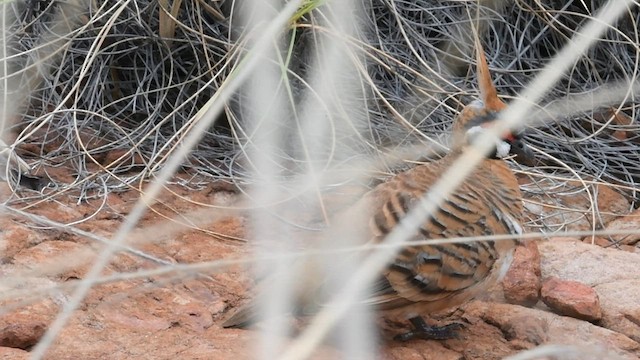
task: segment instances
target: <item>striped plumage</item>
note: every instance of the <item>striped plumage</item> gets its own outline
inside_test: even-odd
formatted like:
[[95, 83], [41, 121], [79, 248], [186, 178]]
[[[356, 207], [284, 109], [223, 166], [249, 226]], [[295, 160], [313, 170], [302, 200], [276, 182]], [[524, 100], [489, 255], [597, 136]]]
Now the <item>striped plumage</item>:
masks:
[[[515, 245], [515, 240], [498, 241], [468, 242], [408, 247], [401, 251], [383, 274], [369, 302], [386, 310], [411, 305], [411, 309], [400, 309], [404, 312], [427, 313], [458, 305], [483, 289], [482, 285], [499, 273], [500, 262]], [[418, 240], [519, 233], [522, 210], [521, 196], [516, 178], [503, 160], [486, 159], [443, 204], [433, 216], [423, 223], [412, 239]], [[455, 158], [454, 153], [440, 160], [420, 166], [398, 175], [373, 190], [354, 208], [359, 210], [376, 209], [370, 216], [369, 226], [373, 241], [381, 241], [400, 220], [430, 188]]]
[[[373, 287], [373, 293], [368, 302], [388, 311], [400, 312], [410, 319], [416, 329], [399, 337], [405, 340], [417, 337], [430, 338], [445, 338], [451, 335], [448, 328], [435, 328], [427, 326], [420, 316], [460, 305], [469, 300], [500, 278], [507, 270], [517, 239], [496, 241], [478, 241], [407, 247], [398, 254]], [[520, 234], [523, 209], [521, 195], [516, 177], [503, 159], [492, 156], [485, 159], [444, 202], [435, 214], [424, 222], [414, 235], [412, 240], [436, 239], [511, 234]], [[395, 177], [371, 191], [355, 207], [355, 211], [375, 209], [370, 216], [369, 228], [374, 242], [382, 241], [404, 216], [433, 185], [459, 155], [468, 142], [468, 131], [474, 127], [489, 127], [499, 112], [507, 106], [497, 96], [496, 90], [492, 83], [484, 54], [478, 45], [478, 77], [482, 99], [465, 107], [453, 125], [454, 150], [442, 159], [416, 167]], [[517, 135], [507, 134], [503, 140], [508, 143], [510, 152], [520, 161], [529, 162], [532, 155]]]
[[[516, 240], [468, 242], [431, 245], [409, 246], [403, 249], [389, 265], [372, 288], [372, 295], [366, 302], [384, 311], [400, 312], [410, 319], [416, 330], [400, 337], [405, 340], [416, 337], [445, 338], [450, 335], [448, 329], [431, 328], [425, 324], [420, 315], [460, 305], [482, 291], [506, 271], [510, 251], [515, 247]], [[345, 224], [374, 242], [382, 241], [403, 217], [434, 184], [468, 144], [471, 131], [489, 126], [506, 106], [497, 96], [496, 90], [492, 83], [484, 55], [478, 45], [478, 77], [482, 99], [466, 106], [454, 123], [452, 133], [454, 146], [451, 153], [439, 160], [424, 164], [397, 175], [373, 189], [346, 212], [338, 214], [338, 222]], [[521, 233], [522, 201], [517, 179], [504, 160], [496, 156], [489, 156], [479, 165], [453, 194], [447, 197], [440, 209], [420, 227], [411, 240], [435, 239]], [[238, 311], [225, 321], [224, 327], [244, 326], [255, 320], [254, 306], [248, 305]], [[531, 154], [516, 134], [505, 134], [503, 141], [510, 153], [526, 161]], [[313, 281], [302, 280], [304, 287], [314, 288]], [[304, 289], [304, 298], [314, 298]], [[309, 301], [297, 299], [293, 303], [303, 303]]]

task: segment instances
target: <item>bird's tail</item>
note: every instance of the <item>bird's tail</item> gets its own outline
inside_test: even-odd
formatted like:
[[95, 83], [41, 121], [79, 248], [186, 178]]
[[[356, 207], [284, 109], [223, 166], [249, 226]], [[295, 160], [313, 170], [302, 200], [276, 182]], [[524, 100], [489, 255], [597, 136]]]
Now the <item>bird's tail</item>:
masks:
[[223, 328], [244, 328], [249, 326], [259, 321], [260, 320], [259, 316], [260, 313], [255, 300], [251, 300], [250, 302], [239, 308], [224, 320], [222, 324]]
[[323, 296], [324, 292], [323, 281], [324, 277], [320, 271], [321, 264], [315, 258], [308, 258], [303, 261], [295, 261], [285, 268], [268, 275], [259, 281], [254, 297], [250, 301], [231, 312], [221, 325], [226, 328], [243, 328], [265, 320], [265, 309], [260, 302], [264, 302], [268, 293], [273, 291], [274, 284], [286, 284], [290, 292], [287, 296], [288, 302], [280, 309], [269, 316], [283, 316], [288, 314], [301, 315], [308, 315], [314, 312]]

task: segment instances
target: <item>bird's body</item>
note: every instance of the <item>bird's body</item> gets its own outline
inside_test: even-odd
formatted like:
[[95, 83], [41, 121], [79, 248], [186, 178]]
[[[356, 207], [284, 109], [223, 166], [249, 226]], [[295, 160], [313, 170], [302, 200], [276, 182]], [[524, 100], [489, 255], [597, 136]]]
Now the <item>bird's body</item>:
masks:
[[[484, 289], [503, 274], [510, 259], [509, 253], [515, 246], [515, 240], [476, 241], [407, 247], [402, 250], [383, 273], [380, 279], [373, 287], [373, 294], [367, 302], [383, 310], [403, 313], [409, 316], [432, 313], [462, 304]], [[440, 239], [521, 233], [522, 202], [517, 180], [505, 162], [501, 160], [486, 159], [480, 165], [443, 204], [435, 214], [422, 224], [410, 240]], [[398, 175], [374, 189], [349, 211], [362, 214], [369, 219], [366, 230], [373, 242], [380, 242], [388, 234], [439, 178], [455, 159], [457, 154], [450, 154], [442, 159], [416, 167]]]
[[[530, 155], [517, 135], [509, 133], [497, 143], [495, 153], [484, 160], [422, 225], [409, 240], [407, 247], [402, 249], [371, 288], [371, 295], [364, 302], [386, 312], [399, 313], [410, 319], [416, 330], [401, 338], [406, 340], [414, 337], [445, 338], [449, 334], [427, 326], [419, 316], [462, 305], [495, 282], [507, 269], [511, 252], [517, 244], [516, 239], [495, 241], [468, 241], [453, 243], [410, 246], [412, 240], [442, 239], [512, 234], [516, 235], [522, 232], [522, 200], [517, 179], [502, 157], [510, 153], [523, 158]], [[482, 99], [466, 106], [453, 124], [453, 150], [442, 159], [423, 164], [395, 176], [374, 188], [349, 209], [336, 215], [338, 227], [349, 229], [344, 236], [358, 235], [375, 243], [382, 241], [386, 236], [431, 188], [472, 141], [475, 134], [490, 125], [506, 105], [499, 99], [492, 83], [484, 55], [478, 46], [478, 75]], [[255, 320], [254, 307], [250, 306], [238, 310], [222, 326], [244, 326]], [[303, 300], [297, 299], [292, 303], [306, 302], [313, 297], [305, 288]], [[305, 282], [304, 287], [316, 287], [310, 282]]]

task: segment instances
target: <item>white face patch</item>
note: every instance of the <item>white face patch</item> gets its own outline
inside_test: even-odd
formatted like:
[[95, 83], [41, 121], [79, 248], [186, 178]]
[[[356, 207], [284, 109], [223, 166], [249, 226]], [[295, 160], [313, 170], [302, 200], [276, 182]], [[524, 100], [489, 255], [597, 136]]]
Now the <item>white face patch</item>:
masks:
[[509, 156], [511, 145], [505, 141], [499, 140], [496, 145], [496, 157], [501, 158], [505, 158]]
[[470, 104], [467, 105], [469, 106], [476, 109], [484, 109], [484, 103], [482, 100], [476, 99], [477, 100], [473, 100]]
[[[511, 145], [507, 142], [498, 138], [495, 138], [495, 148], [496, 154], [495, 152], [496, 157], [501, 158], [506, 158], [509, 154], [511, 149]], [[480, 126], [473, 126], [467, 130], [467, 142], [470, 143], [476, 139], [481, 136], [481, 134], [487, 131], [487, 129]]]

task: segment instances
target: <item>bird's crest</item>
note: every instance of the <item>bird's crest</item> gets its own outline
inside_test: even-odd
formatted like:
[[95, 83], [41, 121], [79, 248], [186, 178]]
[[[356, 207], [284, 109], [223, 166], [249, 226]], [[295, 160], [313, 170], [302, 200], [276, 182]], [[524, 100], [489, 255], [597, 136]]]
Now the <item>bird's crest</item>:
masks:
[[496, 88], [492, 81], [487, 61], [480, 41], [476, 38], [477, 77], [481, 98], [485, 109], [491, 111], [500, 111], [506, 108], [507, 106], [503, 101], [499, 99]]
[[497, 91], [493, 83], [483, 48], [477, 36], [475, 41], [477, 68], [477, 81], [480, 92], [480, 99], [476, 100], [465, 106], [454, 122], [453, 129], [454, 136], [462, 136], [469, 126], [469, 122], [475, 119], [483, 118], [492, 113], [498, 112], [508, 107], [498, 96]]

